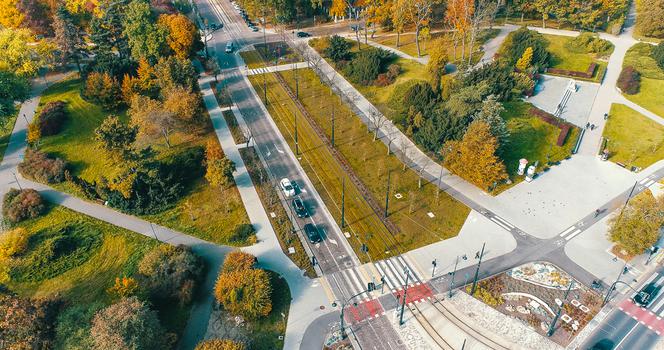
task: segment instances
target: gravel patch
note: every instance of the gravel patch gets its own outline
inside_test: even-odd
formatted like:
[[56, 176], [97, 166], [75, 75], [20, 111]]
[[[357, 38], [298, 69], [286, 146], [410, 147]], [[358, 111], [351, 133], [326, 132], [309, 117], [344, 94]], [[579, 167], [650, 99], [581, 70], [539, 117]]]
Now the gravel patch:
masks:
[[462, 312], [480, 326], [495, 333], [511, 342], [529, 349], [538, 350], [560, 350], [564, 348], [540, 335], [529, 326], [518, 320], [503, 314], [468, 295], [462, 292], [457, 292], [449, 301], [456, 307], [459, 312]]

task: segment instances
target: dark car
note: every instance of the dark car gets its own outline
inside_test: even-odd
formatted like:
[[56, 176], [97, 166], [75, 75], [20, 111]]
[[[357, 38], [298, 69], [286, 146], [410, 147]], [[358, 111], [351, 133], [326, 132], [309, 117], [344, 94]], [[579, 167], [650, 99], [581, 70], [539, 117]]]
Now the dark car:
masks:
[[312, 35], [306, 32], [300, 31], [296, 33], [297, 37], [302, 38], [309, 37]]
[[633, 299], [634, 303], [638, 304], [646, 308], [650, 303], [657, 295], [661, 287], [658, 286], [652, 283], [647, 284], [639, 293], [635, 295]]
[[304, 205], [303, 201], [299, 198], [295, 198], [292, 202], [292, 205], [294, 210], [298, 217], [303, 218], [304, 218], [308, 217], [308, 213], [307, 210]]
[[307, 224], [304, 226], [304, 230], [309, 240], [312, 244], [321, 242], [322, 238], [317, 228], [312, 224]]

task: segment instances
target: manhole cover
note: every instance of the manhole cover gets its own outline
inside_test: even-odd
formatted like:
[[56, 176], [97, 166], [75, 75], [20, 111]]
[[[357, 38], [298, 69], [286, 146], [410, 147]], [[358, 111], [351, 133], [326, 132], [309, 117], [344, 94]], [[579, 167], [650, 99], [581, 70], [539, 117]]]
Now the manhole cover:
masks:
[[351, 261], [347, 261], [343, 264], [347, 267], [352, 267], [352, 263]]
[[324, 310], [326, 308], [324, 307], [326, 306], [323, 305], [319, 306], [320, 311], [321, 310]]

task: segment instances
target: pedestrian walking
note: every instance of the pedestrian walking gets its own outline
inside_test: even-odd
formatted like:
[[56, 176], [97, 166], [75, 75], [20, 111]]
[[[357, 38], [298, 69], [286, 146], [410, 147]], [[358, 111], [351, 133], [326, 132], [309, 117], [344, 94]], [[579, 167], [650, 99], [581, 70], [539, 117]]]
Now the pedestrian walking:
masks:
[[600, 212], [600, 210], [598, 209], [596, 209], [594, 215], [595, 219], [596, 218], [599, 216]]
[[590, 128], [592, 129], [590, 130], [594, 130], [595, 126], [594, 124], [591, 124]]
[[585, 127], [587, 130], [590, 126], [590, 123], [588, 121]]

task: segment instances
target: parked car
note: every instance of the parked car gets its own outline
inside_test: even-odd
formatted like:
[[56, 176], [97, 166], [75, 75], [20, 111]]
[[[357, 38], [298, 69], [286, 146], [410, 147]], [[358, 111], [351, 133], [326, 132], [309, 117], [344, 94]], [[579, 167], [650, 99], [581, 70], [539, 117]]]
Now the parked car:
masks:
[[661, 288], [653, 283], [649, 283], [638, 293], [633, 297], [633, 302], [642, 306], [647, 307], [653, 299], [655, 299]]
[[232, 42], [228, 42], [226, 45], [225, 52], [227, 53], [231, 53], [233, 52], [234, 46]]
[[287, 178], [282, 178], [280, 181], [280, 186], [286, 197], [290, 197], [295, 195], [295, 188], [292, 184], [290, 180]]
[[306, 32], [300, 31], [296, 33], [297, 37], [301, 38], [310, 37], [311, 35], [311, 34]]
[[307, 237], [312, 244], [322, 242], [322, 238], [318, 230], [314, 225], [309, 223], [304, 226], [304, 230]]
[[260, 29], [256, 26], [253, 26], [249, 28], [254, 32], [258, 32], [259, 30]]
[[305, 218], [309, 216], [306, 207], [305, 208], [304, 203], [300, 198], [297, 198], [293, 199], [292, 204], [294, 210], [297, 216], [301, 218]]

